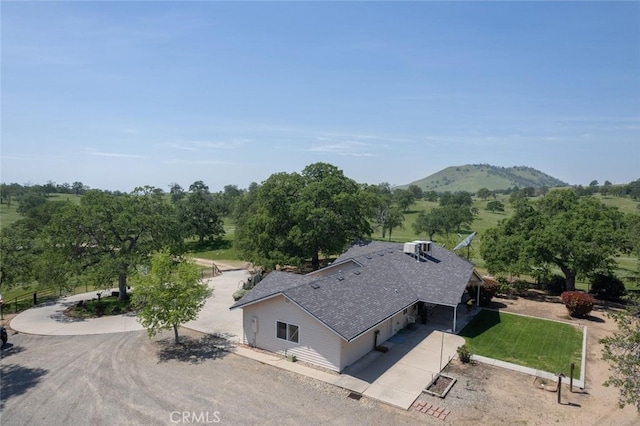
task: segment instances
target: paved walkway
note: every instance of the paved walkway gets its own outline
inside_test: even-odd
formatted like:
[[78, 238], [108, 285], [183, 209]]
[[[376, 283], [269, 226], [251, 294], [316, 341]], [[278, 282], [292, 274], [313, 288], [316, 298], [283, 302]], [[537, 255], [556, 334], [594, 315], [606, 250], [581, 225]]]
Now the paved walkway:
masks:
[[456, 349], [464, 343], [464, 339], [459, 336], [435, 330], [425, 325], [416, 325], [417, 329], [406, 333], [397, 335], [403, 339], [394, 339], [397, 343], [387, 341], [382, 345], [389, 348], [388, 353], [371, 352], [345, 370], [337, 385], [369, 397], [380, 400], [403, 409], [408, 410], [426, 387], [456, 354]]

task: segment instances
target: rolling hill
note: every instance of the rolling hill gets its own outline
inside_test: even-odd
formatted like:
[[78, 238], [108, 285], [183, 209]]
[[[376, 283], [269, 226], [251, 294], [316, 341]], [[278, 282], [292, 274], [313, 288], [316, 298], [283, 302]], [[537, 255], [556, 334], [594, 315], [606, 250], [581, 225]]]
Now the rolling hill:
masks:
[[474, 165], [451, 166], [427, 177], [402, 186], [405, 187], [414, 184], [426, 191], [433, 190], [439, 192], [451, 191], [449, 192], [465, 191], [473, 193], [482, 188], [486, 188], [493, 191], [498, 190], [505, 190], [516, 186], [520, 188], [529, 187], [539, 188], [546, 187], [568, 186], [569, 184], [530, 167], [523, 166], [507, 167], [501, 167], [484, 164], [472, 164]]

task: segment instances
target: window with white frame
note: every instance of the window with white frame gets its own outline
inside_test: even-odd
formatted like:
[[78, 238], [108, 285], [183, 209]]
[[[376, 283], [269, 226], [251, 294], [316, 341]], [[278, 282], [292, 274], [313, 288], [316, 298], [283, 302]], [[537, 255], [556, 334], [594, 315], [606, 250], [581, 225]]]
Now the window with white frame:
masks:
[[299, 327], [296, 325], [285, 323], [286, 322], [277, 321], [276, 328], [276, 338], [280, 339], [295, 343], [299, 343]]

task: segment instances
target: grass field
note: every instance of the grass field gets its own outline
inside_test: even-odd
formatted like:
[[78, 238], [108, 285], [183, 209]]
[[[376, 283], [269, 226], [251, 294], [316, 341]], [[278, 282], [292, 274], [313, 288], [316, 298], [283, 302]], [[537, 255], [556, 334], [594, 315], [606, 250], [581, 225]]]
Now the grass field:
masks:
[[241, 260], [234, 246], [234, 237], [235, 225], [230, 219], [226, 218], [224, 222], [225, 235], [222, 239], [214, 241], [206, 241], [201, 244], [198, 241], [190, 240], [186, 242], [187, 252], [190, 256], [212, 260]]
[[580, 373], [583, 333], [577, 328], [568, 324], [487, 310], [482, 310], [460, 333], [471, 353], [553, 373], [564, 372], [568, 377], [570, 370], [570, 364], [575, 362], [575, 377], [580, 377]]
[[[4, 203], [0, 204], [0, 229], [13, 223], [23, 217], [17, 213], [18, 202], [12, 200], [11, 207], [9, 207]], [[55, 201], [70, 201], [74, 203], [78, 203], [81, 198], [75, 195], [71, 194], [51, 194], [48, 196], [48, 200]]]
[[0, 230], [4, 227], [8, 226], [21, 218], [21, 216], [17, 212], [17, 203], [12, 203], [11, 207], [8, 207], [7, 204], [2, 203], [0, 206]]

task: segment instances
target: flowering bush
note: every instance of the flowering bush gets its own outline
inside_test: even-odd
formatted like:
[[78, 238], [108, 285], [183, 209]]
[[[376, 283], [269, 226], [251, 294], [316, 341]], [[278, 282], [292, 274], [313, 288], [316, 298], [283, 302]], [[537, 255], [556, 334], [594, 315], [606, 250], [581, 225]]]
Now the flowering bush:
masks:
[[[498, 285], [495, 280], [487, 277], [483, 277], [484, 285], [480, 287], [480, 305], [488, 305], [496, 294], [498, 289]], [[470, 297], [474, 300], [477, 296], [477, 286], [473, 285], [473, 286], [468, 287], [467, 291]]]
[[583, 317], [589, 313], [593, 309], [595, 301], [593, 296], [583, 292], [573, 291], [566, 291], [561, 294], [561, 299], [572, 317]]

